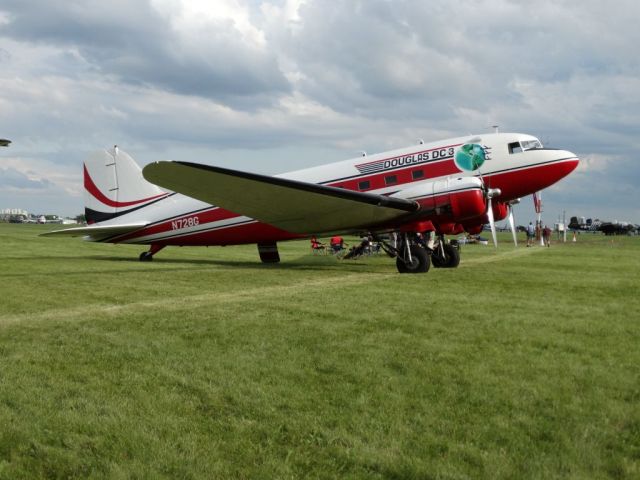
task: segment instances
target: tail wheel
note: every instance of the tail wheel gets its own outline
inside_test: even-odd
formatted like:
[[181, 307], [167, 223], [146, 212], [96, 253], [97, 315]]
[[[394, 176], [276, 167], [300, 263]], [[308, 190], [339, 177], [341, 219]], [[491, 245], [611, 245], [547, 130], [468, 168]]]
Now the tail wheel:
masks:
[[424, 273], [428, 271], [430, 266], [430, 259], [426, 250], [416, 245], [410, 245], [411, 261], [407, 261], [401, 257], [397, 257], [396, 262], [397, 268], [400, 273]]
[[148, 262], [153, 260], [153, 255], [151, 252], [147, 251], [143, 252], [142, 252], [139, 257], [139, 260], [143, 262]]
[[460, 260], [460, 254], [458, 249], [454, 246], [450, 244], [443, 244], [442, 247], [437, 247], [432, 255], [431, 259], [434, 267], [439, 268], [454, 268], [458, 267]]
[[141, 253], [139, 257], [140, 262], [141, 261], [151, 261], [153, 260], [153, 256], [165, 247], [167, 245], [151, 244], [149, 250]]

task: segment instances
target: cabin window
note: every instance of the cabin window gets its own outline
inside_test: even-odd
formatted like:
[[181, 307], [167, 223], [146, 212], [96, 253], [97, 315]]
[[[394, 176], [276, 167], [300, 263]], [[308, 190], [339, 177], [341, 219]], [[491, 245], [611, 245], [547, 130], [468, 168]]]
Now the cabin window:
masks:
[[392, 185], [397, 183], [397, 176], [395, 175], [387, 175], [389, 176], [385, 176], [385, 185]]
[[413, 180], [417, 180], [423, 178], [424, 178], [424, 171], [422, 170], [414, 170], [412, 173], [412, 178]]
[[509, 153], [512, 154], [516, 153], [520, 153], [523, 151], [521, 146], [520, 143], [521, 142], [514, 142], [508, 144]]
[[358, 186], [359, 190], [365, 190], [370, 188], [370, 181], [366, 180], [368, 181], [362, 181], [358, 183]]

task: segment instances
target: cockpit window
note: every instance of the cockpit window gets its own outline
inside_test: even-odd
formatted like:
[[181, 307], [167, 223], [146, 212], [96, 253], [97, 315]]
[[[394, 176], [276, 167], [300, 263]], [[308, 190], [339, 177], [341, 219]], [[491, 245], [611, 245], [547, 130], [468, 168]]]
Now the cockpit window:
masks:
[[537, 140], [526, 140], [521, 142], [522, 147], [523, 151], [526, 150], [537, 149], [542, 148], [542, 145], [540, 141], [536, 139]]
[[521, 146], [520, 143], [521, 142], [513, 142], [508, 144], [509, 153], [511, 154], [515, 153], [519, 153], [523, 151]]
[[527, 150], [538, 149], [543, 148], [541, 142], [536, 139], [534, 140], [524, 140], [521, 142], [513, 142], [508, 144], [508, 149], [510, 154], [519, 153]]

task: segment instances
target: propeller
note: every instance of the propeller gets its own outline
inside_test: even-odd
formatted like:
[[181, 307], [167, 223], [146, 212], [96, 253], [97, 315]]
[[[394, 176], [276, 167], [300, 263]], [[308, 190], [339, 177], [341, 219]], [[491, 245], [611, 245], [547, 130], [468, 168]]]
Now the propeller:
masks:
[[513, 200], [508, 203], [508, 207], [509, 211], [508, 216], [508, 220], [512, 234], [513, 238], [514, 244], [517, 248], [517, 233], [515, 228], [515, 224], [513, 210], [514, 205], [520, 203], [520, 198]]
[[509, 207], [508, 220], [512, 234], [513, 237], [514, 245], [517, 246], [517, 237], [515, 229], [515, 224], [513, 212], [513, 208], [510, 204]]
[[501, 195], [501, 190], [497, 188], [491, 188], [487, 185], [483, 176], [481, 168], [485, 161], [490, 159], [489, 152], [489, 147], [481, 145], [482, 138], [478, 137], [473, 137], [466, 142], [460, 149], [455, 157], [456, 165], [463, 170], [470, 171], [476, 171], [479, 178], [487, 200], [487, 216], [490, 226], [494, 245], [497, 249], [497, 238], [493, 208], [492, 199]]
[[492, 189], [487, 185], [483, 176], [481, 168], [485, 161], [490, 158], [487, 154], [486, 147], [481, 146], [481, 137], [473, 137], [461, 148], [461, 159], [456, 158], [456, 162], [464, 169], [473, 171], [477, 169], [477, 174], [480, 180], [487, 199], [487, 215], [491, 229], [492, 237], [494, 245], [497, 249], [497, 238], [494, 215], [493, 211], [492, 198], [501, 195], [500, 189]]
[[486, 190], [487, 204], [487, 215], [489, 222], [491, 230], [493, 242], [495, 247], [497, 248], [497, 238], [496, 229], [493, 210], [492, 203], [492, 198], [501, 195], [501, 190], [497, 188], [493, 189], [490, 188]]

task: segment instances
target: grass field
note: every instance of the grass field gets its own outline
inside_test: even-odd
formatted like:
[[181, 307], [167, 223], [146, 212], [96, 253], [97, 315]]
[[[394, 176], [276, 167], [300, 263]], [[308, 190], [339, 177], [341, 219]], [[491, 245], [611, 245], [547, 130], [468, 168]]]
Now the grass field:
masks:
[[144, 247], [85, 243], [77, 239], [38, 238], [51, 227], [0, 224], [0, 478], [371, 478], [375, 479], [554, 478], [640, 478], [640, 237], [611, 238], [581, 234], [577, 243], [514, 249], [506, 233], [498, 250], [484, 246], [464, 246], [459, 269], [433, 269], [425, 275], [399, 275], [392, 260], [382, 256], [350, 261], [310, 255], [308, 242], [281, 243], [281, 265], [260, 265], [255, 246], [216, 248], [166, 248], [150, 264], [136, 261]]

